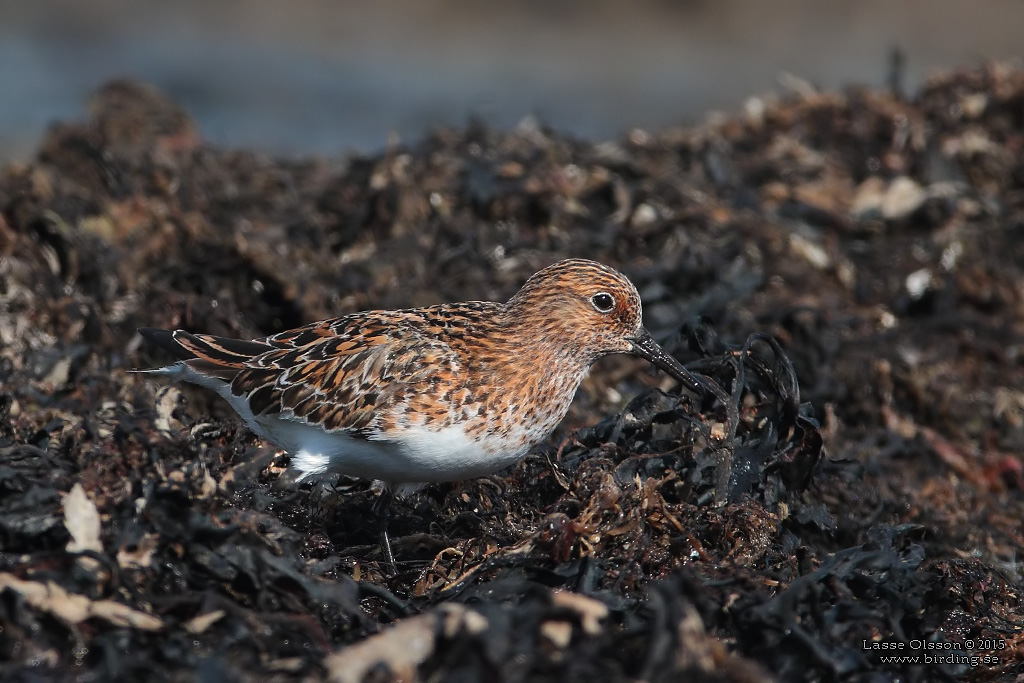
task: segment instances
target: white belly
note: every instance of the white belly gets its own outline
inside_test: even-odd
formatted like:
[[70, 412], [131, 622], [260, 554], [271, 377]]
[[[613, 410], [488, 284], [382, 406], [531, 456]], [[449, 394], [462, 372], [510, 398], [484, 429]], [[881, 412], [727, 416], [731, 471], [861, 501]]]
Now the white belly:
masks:
[[305, 477], [333, 473], [363, 478], [383, 480], [401, 495], [413, 492], [426, 483], [455, 481], [487, 475], [513, 464], [523, 457], [531, 445], [547, 433], [534, 433], [538, 426], [530, 425], [505, 440], [492, 437], [483, 442], [467, 436], [462, 425], [456, 424], [434, 432], [423, 426], [410, 426], [386, 435], [376, 435], [366, 439], [353, 437], [341, 432], [330, 433], [316, 426], [278, 415], [255, 416], [246, 401], [231, 394], [229, 386], [220, 381], [196, 373], [182, 363], [162, 369], [162, 373], [177, 379], [184, 379], [214, 390], [229, 402], [250, 428], [261, 437], [287, 450], [292, 457], [292, 466]]
[[[377, 479], [393, 484], [411, 484], [453, 481], [477, 477], [492, 473], [517, 462], [528, 449], [524, 446], [517, 449], [492, 451], [478, 441], [468, 438], [460, 424], [437, 431], [431, 431], [424, 427], [409, 427], [396, 434], [367, 439], [354, 438], [341, 432], [329, 433], [317, 427], [286, 418], [261, 416], [256, 418], [262, 432], [272, 441], [286, 449], [292, 456], [292, 466], [306, 476], [335, 473], [364, 478]], [[402, 487], [406, 493], [420, 487], [407, 485]]]

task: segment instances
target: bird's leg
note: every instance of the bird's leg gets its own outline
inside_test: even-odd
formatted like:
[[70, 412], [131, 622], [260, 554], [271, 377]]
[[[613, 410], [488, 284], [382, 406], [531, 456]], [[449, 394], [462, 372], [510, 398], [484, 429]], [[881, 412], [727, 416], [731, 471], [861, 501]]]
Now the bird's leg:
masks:
[[391, 514], [391, 510], [395, 495], [389, 487], [385, 487], [380, 493], [372, 508], [372, 512], [376, 517], [379, 525], [380, 543], [388, 567], [392, 575], [397, 575], [397, 569], [388, 534], [388, 525]]

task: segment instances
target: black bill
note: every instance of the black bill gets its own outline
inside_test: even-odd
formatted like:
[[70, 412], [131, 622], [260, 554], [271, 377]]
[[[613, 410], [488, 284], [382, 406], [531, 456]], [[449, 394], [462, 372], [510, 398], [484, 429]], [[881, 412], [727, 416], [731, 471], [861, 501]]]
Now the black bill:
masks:
[[646, 359], [654, 365], [687, 385], [699, 394], [705, 394], [705, 390], [701, 381], [684, 367], [673, 357], [666, 352], [655, 342], [646, 328], [641, 327], [640, 332], [632, 341], [633, 345], [632, 353]]

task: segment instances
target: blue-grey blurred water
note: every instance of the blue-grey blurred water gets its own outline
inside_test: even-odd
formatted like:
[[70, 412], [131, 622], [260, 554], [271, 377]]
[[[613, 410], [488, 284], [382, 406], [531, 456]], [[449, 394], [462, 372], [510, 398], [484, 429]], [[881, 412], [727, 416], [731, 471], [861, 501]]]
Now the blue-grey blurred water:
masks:
[[0, 161], [29, 158], [50, 121], [81, 118], [88, 93], [110, 78], [128, 76], [155, 84], [191, 111], [206, 139], [221, 146], [247, 147], [285, 156], [379, 150], [392, 135], [414, 140], [432, 127], [461, 125], [472, 115], [504, 129], [531, 115], [562, 132], [589, 139], [613, 138], [634, 127], [657, 128], [700, 121], [710, 110], [737, 110], [748, 97], [778, 90], [780, 74], [791, 73], [827, 90], [851, 84], [886, 85], [893, 48], [905, 54], [904, 83], [914, 90], [932, 70], [1024, 55], [1024, 3], [1020, 0], [922, 0], [825, 3], [816, 0], [687, 2], [590, 0], [488, 4], [457, 0], [427, 4], [411, 0], [359, 5], [325, 0], [242, 0], [159, 2], [152, 0], [43, 0], [33, 3], [0, 3]]

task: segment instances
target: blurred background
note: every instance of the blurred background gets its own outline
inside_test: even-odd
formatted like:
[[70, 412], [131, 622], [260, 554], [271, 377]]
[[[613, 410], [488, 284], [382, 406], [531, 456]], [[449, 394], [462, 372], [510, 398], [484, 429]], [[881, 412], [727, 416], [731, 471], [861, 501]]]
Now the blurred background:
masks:
[[912, 94], [933, 71], [1024, 54], [1024, 0], [925, 0], [848, 2], [735, 0], [560, 0], [489, 3], [454, 0], [431, 2], [343, 3], [336, 0], [175, 0], [43, 0], [0, 4], [0, 162], [29, 159], [47, 125], [55, 120], [80, 118], [87, 95], [108, 79], [127, 76], [155, 84], [192, 112], [208, 142], [290, 156], [379, 150], [391, 139], [415, 140], [432, 127], [462, 125], [472, 116], [504, 129], [530, 116], [559, 131], [592, 140], [617, 137], [630, 127], [657, 128], [701, 121], [712, 111], [738, 109], [748, 97], [793, 87], [792, 75], [822, 89], [836, 90], [851, 84], [886, 86], [893, 79], [893, 54], [902, 54], [899, 84]]

